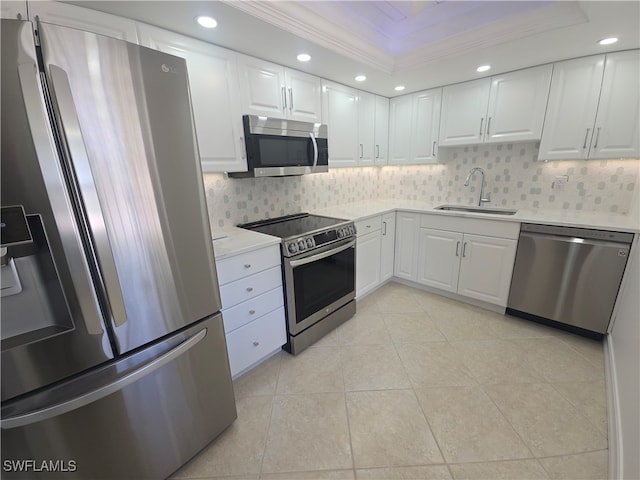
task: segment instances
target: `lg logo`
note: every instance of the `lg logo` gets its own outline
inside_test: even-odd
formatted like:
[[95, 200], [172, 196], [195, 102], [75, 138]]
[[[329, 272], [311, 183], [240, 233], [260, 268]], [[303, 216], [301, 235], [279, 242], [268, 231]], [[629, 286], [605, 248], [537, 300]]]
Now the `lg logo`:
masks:
[[161, 70], [165, 73], [178, 73], [177, 69], [173, 67], [167, 66], [166, 64], [162, 64], [161, 66]]

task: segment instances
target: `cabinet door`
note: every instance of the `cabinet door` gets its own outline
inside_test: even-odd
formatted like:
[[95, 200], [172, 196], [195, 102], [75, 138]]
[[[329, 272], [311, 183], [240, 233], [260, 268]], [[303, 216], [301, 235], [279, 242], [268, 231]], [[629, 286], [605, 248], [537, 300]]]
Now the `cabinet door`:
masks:
[[285, 72], [285, 79], [287, 88], [286, 103], [287, 114], [290, 119], [315, 123], [321, 122], [322, 91], [321, 90], [321, 79], [317, 77], [301, 72], [294, 70], [287, 69]]
[[411, 137], [411, 163], [425, 164], [426, 163], [436, 163], [437, 159], [437, 144], [439, 132], [442, 89], [429, 90], [431, 91], [421, 92], [413, 95], [412, 104], [412, 125], [413, 131]]
[[55, 1], [34, 1], [29, 3], [29, 17], [32, 21], [37, 17], [44, 22], [73, 28], [138, 44], [138, 36], [135, 21], [90, 9]]
[[247, 167], [244, 149], [241, 116], [238, 105], [237, 90], [236, 53], [228, 50], [162, 29], [139, 23], [139, 30], [142, 45], [184, 58], [187, 64], [196, 131], [202, 164], [203, 172], [246, 171]]
[[456, 292], [458, 287], [458, 278], [463, 237], [462, 233], [422, 228], [420, 229], [417, 282], [422, 284], [451, 292]]
[[555, 160], [587, 158], [592, 137], [604, 67], [605, 55], [597, 55], [554, 64], [550, 92], [539, 152], [539, 160]]
[[380, 281], [383, 282], [393, 277], [394, 271], [395, 235], [395, 224], [396, 216], [395, 212], [383, 214], [382, 221], [381, 241], [380, 262]]
[[412, 95], [400, 96], [390, 99], [389, 120], [389, 164], [400, 165], [409, 163], [411, 155], [411, 137], [412, 127], [411, 123]]
[[357, 238], [356, 259], [356, 296], [360, 297], [376, 288], [380, 282], [381, 231], [377, 230]]
[[374, 151], [376, 165], [386, 165], [388, 162], [388, 154], [389, 124], [389, 99], [381, 96], [375, 96], [375, 126], [374, 143], [375, 153]]
[[0, 4], [0, 18], [9, 19], [16, 19], [27, 20], [27, 5], [26, 0], [19, 1], [15, 0], [3, 0]]
[[285, 103], [287, 94], [283, 67], [252, 57], [241, 55], [238, 59], [238, 67], [241, 98], [241, 113], [283, 118], [287, 115]]
[[356, 98], [357, 91], [345, 86], [323, 81], [323, 123], [327, 123], [328, 131], [329, 167], [356, 167], [359, 154], [358, 150], [357, 137], [358, 131], [357, 127], [358, 115]]
[[440, 127], [440, 146], [450, 146], [482, 143], [487, 120], [486, 115], [491, 81], [488, 77], [468, 82], [444, 87], [442, 93], [442, 109]]
[[543, 66], [527, 69], [498, 76], [492, 77], [487, 116], [486, 130], [484, 139], [484, 143], [502, 143], [520, 141], [540, 141], [550, 87], [552, 66], [547, 64]]
[[358, 164], [362, 166], [373, 165], [375, 160], [374, 135], [375, 137], [375, 96], [370, 93], [359, 91], [357, 97], [358, 119]]
[[405, 212], [398, 212], [396, 216], [395, 258], [394, 263], [394, 272], [396, 277], [415, 281], [417, 277], [417, 267], [418, 249], [420, 218], [420, 214]]
[[506, 306], [508, 297], [517, 244], [516, 240], [465, 234], [463, 241], [458, 287], [458, 293], [470, 297], [501, 306]]
[[590, 158], [640, 158], [640, 144], [639, 140], [640, 124], [639, 118], [640, 106], [640, 50], [629, 51], [607, 54], [601, 91], [595, 125], [595, 136], [590, 153]]

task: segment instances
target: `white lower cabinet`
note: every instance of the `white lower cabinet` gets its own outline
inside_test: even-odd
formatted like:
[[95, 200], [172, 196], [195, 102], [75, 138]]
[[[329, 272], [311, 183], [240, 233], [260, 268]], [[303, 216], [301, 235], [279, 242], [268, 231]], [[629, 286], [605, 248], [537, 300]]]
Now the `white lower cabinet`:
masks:
[[386, 213], [382, 217], [381, 246], [380, 255], [380, 283], [384, 282], [392, 278], [394, 274], [395, 246], [395, 231], [396, 215], [395, 211], [390, 213]]
[[231, 332], [226, 335], [231, 374], [234, 378], [269, 355], [275, 350], [279, 350], [286, 340], [286, 329], [284, 321], [284, 307], [280, 307], [257, 320], [243, 326]]
[[355, 222], [357, 234], [356, 263], [356, 297], [359, 298], [373, 290], [380, 284], [381, 262], [381, 216], [380, 215]]
[[225, 330], [231, 373], [234, 378], [281, 348], [286, 341], [286, 330], [279, 244], [225, 258], [216, 262], [221, 295], [223, 320]]
[[394, 272], [395, 221], [396, 213], [392, 212], [356, 221], [357, 238], [356, 259], [356, 297], [360, 298], [374, 290], [393, 276]]
[[517, 246], [517, 240], [465, 234], [463, 239], [462, 254], [460, 265], [460, 271], [458, 283], [458, 294], [506, 307]]
[[418, 269], [417, 279], [419, 283], [451, 292], [457, 292], [459, 269], [460, 248], [463, 240], [463, 233], [436, 230], [425, 228], [420, 228], [419, 240]]
[[[519, 227], [518, 223], [428, 215], [423, 215], [419, 229], [417, 255], [414, 260], [417, 265], [416, 279], [406, 278], [426, 286], [476, 299], [488, 303], [504, 307], [507, 302], [516, 250]], [[409, 266], [410, 262], [408, 255], [404, 262]], [[414, 233], [406, 231], [412, 238], [416, 238]], [[398, 236], [402, 232], [398, 228]], [[397, 240], [402, 243], [402, 239]]]
[[407, 280], [413, 281], [417, 281], [417, 262], [420, 222], [421, 215], [417, 213], [398, 211], [396, 215], [395, 249], [394, 266], [394, 273], [396, 277]]

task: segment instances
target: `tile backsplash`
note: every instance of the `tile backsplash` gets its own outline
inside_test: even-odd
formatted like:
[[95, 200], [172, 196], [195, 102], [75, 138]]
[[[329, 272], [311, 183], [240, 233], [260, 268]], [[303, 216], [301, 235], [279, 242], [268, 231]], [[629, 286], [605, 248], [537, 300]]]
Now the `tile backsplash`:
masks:
[[[256, 220], [329, 207], [339, 204], [379, 199], [424, 200], [431, 203], [475, 204], [478, 200], [480, 175], [475, 174], [467, 188], [463, 184], [470, 169], [474, 167], [482, 167], [486, 175], [485, 191], [492, 193], [490, 205], [531, 209], [555, 209], [626, 213], [630, 211], [640, 176], [640, 160], [587, 160], [537, 162], [538, 143], [514, 144], [468, 146], [440, 149], [441, 164], [429, 165], [373, 167], [332, 169], [327, 173], [290, 177], [243, 179], [230, 179], [222, 174], [205, 174], [204, 181], [212, 228], [216, 229]], [[567, 183], [560, 188], [552, 188], [553, 183], [561, 176], [568, 176]]]

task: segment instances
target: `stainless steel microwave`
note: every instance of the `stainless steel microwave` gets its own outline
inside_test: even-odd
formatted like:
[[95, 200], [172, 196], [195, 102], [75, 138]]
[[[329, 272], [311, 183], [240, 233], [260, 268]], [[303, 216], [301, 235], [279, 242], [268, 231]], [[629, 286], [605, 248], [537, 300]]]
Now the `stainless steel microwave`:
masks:
[[328, 171], [328, 155], [327, 126], [323, 124], [297, 121], [252, 115], [243, 115], [243, 122], [248, 171], [228, 173], [230, 177], [238, 177], [242, 178], [298, 175]]

